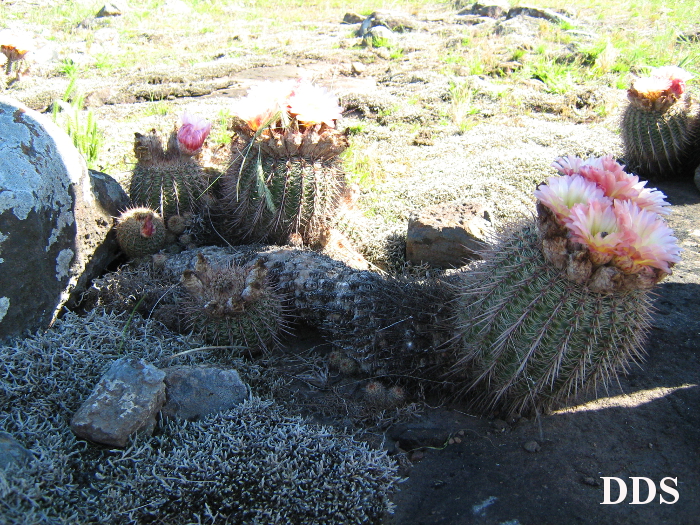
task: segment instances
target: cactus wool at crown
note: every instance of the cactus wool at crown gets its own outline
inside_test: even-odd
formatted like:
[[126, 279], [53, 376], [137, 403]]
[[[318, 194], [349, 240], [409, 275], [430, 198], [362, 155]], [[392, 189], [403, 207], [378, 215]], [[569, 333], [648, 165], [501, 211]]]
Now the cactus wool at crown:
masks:
[[461, 334], [461, 355], [452, 372], [466, 379], [464, 391], [474, 393], [483, 407], [503, 407], [508, 413], [549, 407], [584, 387], [605, 386], [630, 364], [641, 359], [650, 316], [649, 289], [671, 271], [672, 264], [679, 261], [679, 249], [660, 215], [667, 212], [663, 194], [646, 188], [610, 157], [587, 160], [570, 157], [557, 160], [555, 165], [563, 176], [552, 177], [535, 192], [539, 200], [537, 221], [508, 232], [487, 254], [480, 272], [466, 275], [457, 315]]
[[224, 237], [233, 242], [263, 242], [286, 243], [291, 235], [300, 235], [301, 239], [308, 242], [318, 234], [335, 211], [346, 183], [338, 156], [348, 145], [346, 137], [335, 129], [335, 123], [341, 117], [336, 98], [324, 90], [305, 82], [267, 82], [253, 89], [236, 105], [234, 127], [236, 135], [232, 144], [232, 163], [221, 182], [222, 197], [220, 203]]

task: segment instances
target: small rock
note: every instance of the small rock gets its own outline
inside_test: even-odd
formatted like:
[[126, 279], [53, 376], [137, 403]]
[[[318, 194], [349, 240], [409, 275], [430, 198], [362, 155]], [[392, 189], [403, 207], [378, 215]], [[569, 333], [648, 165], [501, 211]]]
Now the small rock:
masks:
[[344, 16], [342, 22], [344, 24], [358, 24], [362, 23], [365, 19], [366, 18], [358, 14], [351, 12], [347, 12]]
[[136, 433], [150, 435], [155, 427], [157, 414], [165, 402], [165, 373], [142, 359], [133, 359], [121, 358], [114, 362], [105, 375], [101, 378], [88, 398], [73, 416], [70, 426], [76, 436], [95, 442], [111, 446], [124, 447], [128, 443], [129, 437]]
[[536, 441], [532, 440], [527, 442], [523, 445], [523, 447], [527, 452], [534, 453], [538, 452], [541, 448], [540, 444]]
[[504, 1], [495, 1], [493, 0], [488, 2], [476, 2], [470, 7], [462, 10], [458, 12], [458, 15], [474, 15], [483, 17], [494, 18], [494, 19], [506, 16], [510, 9], [510, 5]]
[[210, 414], [227, 410], [243, 402], [248, 396], [248, 388], [241, 380], [236, 370], [228, 370], [217, 368], [189, 367], [188, 366], [165, 368], [166, 402], [161, 411], [162, 417], [192, 420], [196, 420]]
[[359, 75], [363, 74], [366, 70], [366, 66], [361, 62], [356, 61], [351, 63], [351, 73], [354, 75]]
[[529, 7], [520, 6], [509, 9], [506, 18], [511, 19], [520, 16], [528, 16], [534, 18], [540, 18], [556, 24], [562, 24], [575, 25], [575, 22], [570, 18], [551, 9], [541, 9]]
[[414, 451], [411, 455], [411, 461], [414, 462], [422, 460], [425, 456], [425, 453], [422, 451]]
[[583, 483], [587, 485], [596, 487], [600, 485], [600, 483], [595, 478], [591, 477], [584, 477], [582, 480]]
[[392, 31], [399, 32], [413, 31], [418, 28], [415, 20], [408, 15], [401, 13], [382, 10], [379, 10], [372, 13], [370, 17], [372, 20], [372, 26], [384, 26]]
[[409, 219], [406, 244], [406, 259], [415, 264], [427, 263], [437, 268], [457, 268], [463, 266], [466, 260], [481, 258], [478, 251], [484, 249], [487, 237], [494, 231], [490, 212], [481, 204], [466, 202], [450, 202], [429, 207]]
[[396, 42], [397, 40], [396, 36], [391, 30], [384, 26], [379, 25], [373, 27], [365, 34], [364, 39], [365, 42], [371, 42], [377, 40], [385, 40], [391, 44]]
[[0, 432], [0, 468], [5, 468], [12, 463], [25, 464], [33, 459], [32, 453], [21, 445], [8, 433], [4, 432]]
[[506, 421], [499, 419], [493, 419], [495, 420], [491, 421], [490, 425], [499, 432], [505, 432], [509, 427], [508, 423]]
[[123, 10], [118, 6], [113, 3], [108, 3], [103, 6], [95, 16], [98, 18], [107, 17], [120, 16], [123, 14]]

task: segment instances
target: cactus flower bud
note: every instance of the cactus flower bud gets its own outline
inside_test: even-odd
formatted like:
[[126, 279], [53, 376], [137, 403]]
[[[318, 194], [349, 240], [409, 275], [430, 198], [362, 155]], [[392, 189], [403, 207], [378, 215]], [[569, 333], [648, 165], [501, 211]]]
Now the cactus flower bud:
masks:
[[178, 131], [177, 136], [178, 144], [181, 152], [191, 156], [198, 153], [211, 130], [211, 123], [205, 119], [195, 115], [184, 113], [181, 118], [182, 125]]

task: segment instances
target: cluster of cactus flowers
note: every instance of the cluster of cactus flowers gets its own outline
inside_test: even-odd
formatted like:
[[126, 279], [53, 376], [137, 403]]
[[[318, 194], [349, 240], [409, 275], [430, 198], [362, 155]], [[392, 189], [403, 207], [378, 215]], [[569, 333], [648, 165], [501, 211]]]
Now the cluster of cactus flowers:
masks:
[[561, 175], [550, 178], [535, 191], [538, 215], [536, 221], [506, 233], [487, 255], [480, 270], [466, 275], [457, 315], [460, 323], [461, 345], [456, 363], [452, 368], [453, 376], [464, 378], [462, 393], [470, 393], [477, 404], [488, 409], [499, 407], [511, 413], [550, 408], [585, 387], [606, 387], [620, 372], [641, 359], [650, 318], [649, 290], [671, 272], [681, 253], [672, 232], [663, 219], [668, 210], [664, 194], [648, 187], [610, 156], [585, 160], [575, 157], [558, 158], [553, 165]]
[[675, 65], [652, 69], [649, 76], [635, 79], [628, 90], [629, 103], [623, 113], [621, 124], [621, 133], [626, 163], [633, 170], [646, 178], [657, 179], [669, 179], [686, 178], [700, 163], [700, 106], [689, 90], [686, 82], [693, 78], [691, 74]]
[[285, 244], [292, 238], [308, 243], [319, 234], [337, 209], [340, 197], [346, 186], [346, 181], [339, 156], [348, 146], [347, 138], [335, 128], [337, 121], [342, 115], [336, 97], [324, 89], [308, 82], [299, 80], [288, 82], [267, 82], [252, 88], [246, 97], [239, 100], [233, 109], [235, 138], [232, 144], [232, 163], [221, 181], [220, 209], [223, 225], [223, 235], [230, 243], [255, 242]]

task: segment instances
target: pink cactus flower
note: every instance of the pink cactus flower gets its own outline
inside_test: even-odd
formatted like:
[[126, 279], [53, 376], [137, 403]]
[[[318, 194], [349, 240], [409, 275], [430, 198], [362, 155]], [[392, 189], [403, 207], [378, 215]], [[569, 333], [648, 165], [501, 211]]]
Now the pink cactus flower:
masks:
[[572, 234], [573, 240], [587, 246], [591, 253], [592, 263], [597, 264], [605, 264], [611, 260], [615, 254], [618, 244], [624, 240], [624, 232], [619, 231], [619, 227], [617, 217], [609, 200], [594, 200], [586, 204], [575, 204], [570, 211], [570, 215], [565, 222]]
[[663, 66], [652, 70], [650, 76], [654, 78], [666, 80], [670, 82], [668, 90], [679, 98], [686, 90], [686, 82], [694, 77], [692, 74], [677, 66]]
[[612, 199], [627, 199], [638, 193], [633, 186], [639, 182], [638, 177], [625, 172], [622, 165], [616, 162], [612, 156], [609, 155], [598, 158], [592, 158], [584, 162], [580, 169], [580, 174], [588, 180], [598, 185], [603, 191], [606, 196]]
[[299, 121], [307, 125], [314, 124], [325, 124], [330, 127], [334, 127], [337, 120], [341, 118], [341, 114], [342, 110], [338, 104], [337, 97], [322, 87], [314, 85], [307, 81], [300, 81], [294, 89], [287, 101], [290, 114]]
[[614, 210], [620, 229], [623, 233], [624, 239], [616, 248], [616, 254], [613, 258], [613, 263], [623, 271], [629, 273], [636, 273], [641, 271], [647, 266], [659, 269], [667, 274], [671, 273], [670, 264], [680, 262], [680, 249], [677, 244], [677, 239], [672, 236], [673, 232], [660, 217], [657, 213], [640, 208], [635, 202], [615, 200], [614, 205]]
[[595, 183], [589, 181], [580, 175], [574, 174], [574, 175], [558, 177], [549, 177], [546, 184], [540, 185], [534, 192], [535, 197], [538, 199], [554, 213], [561, 222], [569, 217], [571, 208], [576, 204], [586, 204], [595, 200], [606, 201], [610, 202], [601, 189], [597, 187]]
[[290, 97], [295, 86], [295, 81], [264, 81], [250, 88], [246, 96], [233, 103], [232, 113], [246, 122], [252, 132], [268, 126], [276, 126], [279, 120], [285, 121], [287, 117], [288, 107], [287, 99]]
[[580, 157], [570, 155], [566, 157], [560, 157], [556, 159], [552, 165], [561, 175], [572, 175], [580, 173], [580, 169], [584, 161]]
[[639, 181], [633, 188], [636, 194], [630, 196], [630, 200], [638, 205], [642, 209], [661, 215], [667, 215], [670, 213], [669, 204], [665, 199], [666, 195], [662, 192], [654, 188], [645, 188], [647, 181]]
[[177, 136], [178, 144], [181, 152], [187, 155], [194, 155], [199, 152], [204, 142], [208, 136], [211, 130], [211, 123], [202, 117], [185, 112], [181, 117], [181, 126], [178, 131]]

